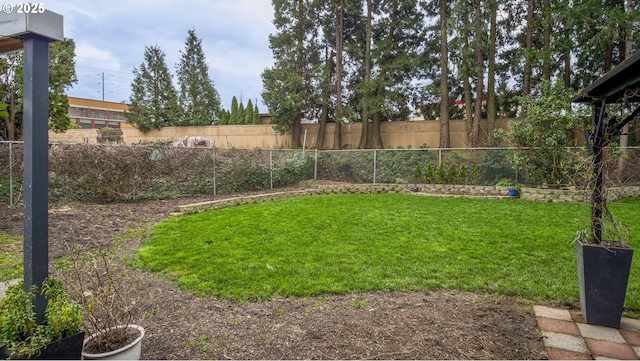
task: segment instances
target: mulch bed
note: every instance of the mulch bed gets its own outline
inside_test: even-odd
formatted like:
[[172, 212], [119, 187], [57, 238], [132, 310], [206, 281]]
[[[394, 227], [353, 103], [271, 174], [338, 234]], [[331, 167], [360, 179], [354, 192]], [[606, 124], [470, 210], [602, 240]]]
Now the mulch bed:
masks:
[[[365, 293], [298, 298], [279, 298], [245, 304], [208, 297], [200, 297], [183, 291], [163, 276], [140, 269], [130, 269], [125, 292], [134, 304], [134, 320], [146, 329], [142, 350], [142, 359], [541, 359], [545, 358], [543, 341], [530, 307], [507, 297], [444, 290], [407, 292]], [[81, 244], [86, 247], [112, 246], [116, 237], [127, 235], [130, 229], [151, 229], [151, 225], [166, 218], [177, 206], [208, 200], [204, 198], [194, 198], [101, 205], [50, 205], [49, 242], [51, 260], [64, 256], [69, 244]], [[22, 235], [23, 208], [1, 206], [0, 211], [0, 233]], [[145, 241], [143, 235], [126, 238], [120, 251], [129, 255]]]

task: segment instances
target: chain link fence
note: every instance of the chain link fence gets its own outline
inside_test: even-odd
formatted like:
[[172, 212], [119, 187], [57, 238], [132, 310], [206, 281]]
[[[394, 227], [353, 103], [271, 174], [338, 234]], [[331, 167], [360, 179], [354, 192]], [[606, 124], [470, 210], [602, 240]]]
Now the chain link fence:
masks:
[[[165, 144], [143, 145], [100, 145], [51, 143], [49, 147], [49, 197], [54, 202], [76, 201], [101, 203], [194, 196], [211, 196], [261, 190], [271, 190], [313, 180], [355, 183], [438, 183], [494, 185], [498, 182], [539, 186], [537, 168], [548, 165], [535, 165], [521, 162], [522, 154], [536, 150], [508, 148], [434, 149], [325, 150], [295, 150], [173, 147]], [[22, 142], [0, 142], [0, 203], [17, 204], [22, 196], [23, 146]], [[619, 170], [617, 161], [611, 162], [609, 177], [624, 185], [637, 185], [640, 181], [640, 148], [635, 147], [616, 151], [616, 158], [624, 158], [624, 170]], [[562, 159], [563, 164], [556, 164], [565, 183], [582, 182], [581, 174], [588, 168], [590, 154], [583, 148], [570, 148]]]

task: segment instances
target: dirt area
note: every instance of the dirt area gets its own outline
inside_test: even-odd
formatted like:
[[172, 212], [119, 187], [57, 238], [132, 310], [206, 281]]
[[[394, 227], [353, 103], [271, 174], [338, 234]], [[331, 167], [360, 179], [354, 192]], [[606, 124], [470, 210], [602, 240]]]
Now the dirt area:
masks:
[[[146, 329], [142, 352], [142, 359], [539, 359], [545, 359], [543, 342], [530, 306], [505, 297], [448, 291], [369, 293], [302, 298], [273, 299], [255, 303], [241, 304], [209, 297], [200, 297], [184, 292], [163, 277], [140, 269], [131, 269], [127, 282], [127, 295], [134, 303], [135, 321]], [[200, 198], [103, 205], [52, 205], [50, 210], [49, 229], [50, 256], [52, 260], [65, 254], [66, 244], [81, 244], [92, 247], [111, 246], [117, 239], [124, 240], [122, 252], [129, 254], [144, 241], [144, 234], [131, 237], [132, 229], [150, 229], [154, 223], [164, 219], [179, 205], [208, 200]], [[0, 232], [17, 235], [22, 233], [22, 207], [0, 208]]]

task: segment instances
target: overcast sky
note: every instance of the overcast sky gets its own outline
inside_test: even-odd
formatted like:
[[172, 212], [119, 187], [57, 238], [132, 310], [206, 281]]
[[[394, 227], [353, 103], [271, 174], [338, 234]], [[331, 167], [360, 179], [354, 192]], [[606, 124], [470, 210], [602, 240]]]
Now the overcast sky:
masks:
[[232, 97], [242, 98], [245, 105], [250, 97], [255, 104], [257, 98], [261, 113], [267, 111], [261, 100], [262, 83], [261, 74], [264, 69], [272, 66], [273, 60], [268, 38], [275, 30], [272, 23], [273, 11], [270, 0], [118, 0], [98, 1], [76, 0], [52, 0], [44, 3], [45, 8], [64, 16], [64, 37], [75, 39], [76, 47], [76, 68], [78, 83], [68, 92], [69, 96], [97, 99], [103, 99], [102, 78], [104, 72], [104, 100], [120, 102], [129, 100], [134, 67], [139, 68], [142, 63], [145, 46], [157, 45], [165, 52], [167, 64], [175, 80], [175, 67], [184, 48], [188, 30], [194, 29], [201, 42], [209, 68], [209, 75], [220, 95], [223, 108], [229, 109]]

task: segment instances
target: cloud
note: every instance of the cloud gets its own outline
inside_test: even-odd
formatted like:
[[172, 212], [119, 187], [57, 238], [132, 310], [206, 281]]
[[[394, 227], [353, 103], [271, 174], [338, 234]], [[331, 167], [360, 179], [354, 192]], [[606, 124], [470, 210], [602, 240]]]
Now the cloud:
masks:
[[[95, 83], [91, 74], [103, 71], [121, 79], [119, 98], [128, 98], [128, 91], [124, 85], [133, 78], [130, 70], [142, 64], [145, 46], [157, 45], [165, 52], [167, 64], [171, 72], [175, 74], [175, 65], [179, 60], [188, 31], [193, 28], [201, 40], [211, 76], [222, 98], [223, 106], [228, 107], [233, 96], [259, 98], [262, 87], [261, 73], [266, 68], [272, 66], [273, 60], [267, 37], [276, 30], [272, 24], [273, 12], [271, 0], [125, 0], [98, 1], [72, 0], [56, 0], [47, 8], [64, 16], [66, 36], [75, 39], [78, 70], [85, 74], [85, 83]], [[95, 97], [95, 91], [87, 93], [87, 97]]]

